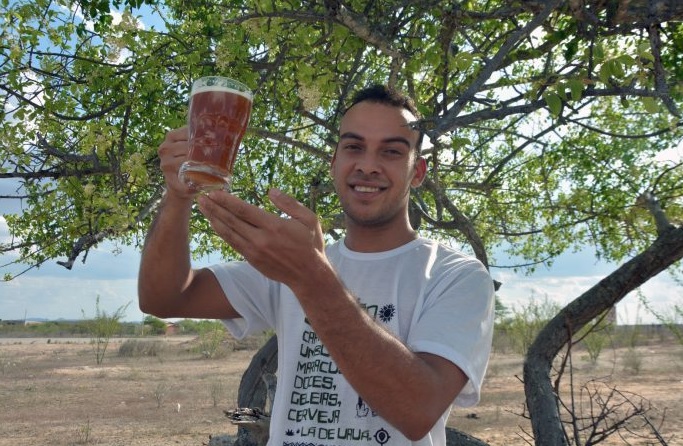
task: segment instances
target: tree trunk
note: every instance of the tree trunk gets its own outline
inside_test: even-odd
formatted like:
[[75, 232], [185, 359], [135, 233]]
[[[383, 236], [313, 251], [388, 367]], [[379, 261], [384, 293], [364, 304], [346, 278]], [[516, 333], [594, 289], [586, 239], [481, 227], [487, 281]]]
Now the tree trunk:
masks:
[[564, 308], [543, 328], [529, 349], [524, 364], [524, 387], [536, 445], [567, 445], [558, 407], [558, 398], [552, 386], [550, 374], [553, 360], [558, 353], [582, 327], [618, 302], [629, 293], [683, 257], [683, 227], [672, 227], [661, 234], [650, 247], [623, 265]]
[[[265, 411], [267, 407], [268, 391], [266, 384], [263, 379], [263, 374], [275, 374], [277, 370], [277, 336], [272, 336], [266, 343], [254, 356], [242, 377], [238, 391], [238, 407], [243, 408], [259, 408]], [[234, 446], [265, 446], [265, 443], [261, 444], [259, 440], [254, 436], [250, 430], [242, 426], [238, 426], [238, 434]]]

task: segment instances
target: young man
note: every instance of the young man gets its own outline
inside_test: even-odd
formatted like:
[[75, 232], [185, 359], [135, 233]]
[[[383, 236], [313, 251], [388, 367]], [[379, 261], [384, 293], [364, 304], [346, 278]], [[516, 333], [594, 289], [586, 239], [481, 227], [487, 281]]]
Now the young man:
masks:
[[140, 310], [162, 317], [220, 318], [237, 338], [273, 327], [278, 335], [278, 386], [272, 414], [269, 445], [310, 444], [336, 446], [356, 444], [381, 445], [445, 445], [445, 426], [452, 403], [467, 406], [477, 403], [490, 349], [494, 314], [493, 281], [481, 263], [439, 243], [419, 237], [408, 222], [409, 191], [423, 182], [427, 165], [419, 153], [422, 135], [408, 124], [417, 121], [417, 112], [410, 101], [385, 87], [372, 87], [360, 92], [341, 120], [339, 140], [329, 169], [346, 218], [346, 238], [325, 248], [318, 216], [293, 199], [273, 188], [268, 197], [288, 218], [282, 218], [249, 204], [222, 190], [196, 197], [200, 209], [218, 235], [244, 256], [246, 262], [233, 262], [197, 270], [191, 269], [188, 244], [190, 209], [196, 195], [178, 182], [177, 172], [187, 153], [187, 128], [170, 131], [158, 152], [168, 188], [160, 211], [146, 241], [139, 276]]

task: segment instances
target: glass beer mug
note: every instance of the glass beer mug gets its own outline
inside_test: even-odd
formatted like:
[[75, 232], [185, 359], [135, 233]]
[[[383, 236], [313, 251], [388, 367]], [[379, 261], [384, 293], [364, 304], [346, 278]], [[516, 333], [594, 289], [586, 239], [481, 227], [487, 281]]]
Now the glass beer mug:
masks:
[[201, 77], [193, 83], [191, 92], [188, 119], [189, 133], [189, 148], [188, 157], [179, 170], [179, 177], [182, 182], [197, 190], [230, 189], [232, 181], [233, 169], [239, 147], [248, 125], [252, 107], [253, 97], [251, 90], [243, 84], [233, 79], [217, 76]]

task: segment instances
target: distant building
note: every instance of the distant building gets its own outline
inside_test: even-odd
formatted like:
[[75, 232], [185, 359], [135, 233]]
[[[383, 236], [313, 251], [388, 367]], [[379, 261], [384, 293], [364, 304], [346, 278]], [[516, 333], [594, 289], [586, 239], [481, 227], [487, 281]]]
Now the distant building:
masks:
[[24, 320], [1, 320], [0, 318], [0, 326], [22, 326], [26, 325], [26, 321]]
[[178, 334], [181, 330], [181, 326], [178, 323], [174, 322], [166, 322], [166, 326], [165, 330], [164, 335], [174, 335]]

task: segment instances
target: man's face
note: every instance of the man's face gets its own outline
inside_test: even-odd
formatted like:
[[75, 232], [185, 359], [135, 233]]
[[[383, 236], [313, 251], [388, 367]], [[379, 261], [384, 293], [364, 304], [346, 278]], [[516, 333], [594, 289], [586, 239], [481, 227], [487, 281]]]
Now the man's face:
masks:
[[424, 178], [426, 167], [424, 159], [417, 158], [415, 146], [420, 134], [406, 125], [417, 120], [410, 112], [404, 109], [367, 101], [356, 104], [347, 111], [341, 121], [339, 142], [331, 164], [331, 172], [336, 190], [347, 218], [350, 222], [362, 226], [382, 226], [406, 217], [410, 188], [419, 186]]

